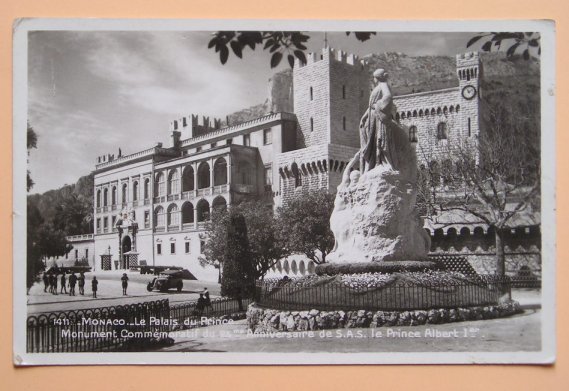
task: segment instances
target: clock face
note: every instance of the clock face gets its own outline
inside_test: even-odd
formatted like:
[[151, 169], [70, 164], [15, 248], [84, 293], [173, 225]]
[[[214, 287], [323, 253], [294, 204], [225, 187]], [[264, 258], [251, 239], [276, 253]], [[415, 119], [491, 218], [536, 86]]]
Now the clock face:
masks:
[[469, 100], [472, 99], [476, 96], [477, 91], [475, 87], [471, 85], [466, 85], [462, 90], [462, 95], [464, 98]]

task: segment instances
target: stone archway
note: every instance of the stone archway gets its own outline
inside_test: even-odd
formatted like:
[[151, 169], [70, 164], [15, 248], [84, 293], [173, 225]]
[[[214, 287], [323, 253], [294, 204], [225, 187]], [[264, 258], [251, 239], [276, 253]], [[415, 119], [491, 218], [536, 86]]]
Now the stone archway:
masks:
[[132, 250], [132, 241], [129, 235], [125, 235], [122, 240], [121, 245], [122, 253], [121, 251], [122, 256], [121, 263], [121, 269], [128, 269], [129, 265], [128, 259], [128, 255], [124, 255], [128, 253]]

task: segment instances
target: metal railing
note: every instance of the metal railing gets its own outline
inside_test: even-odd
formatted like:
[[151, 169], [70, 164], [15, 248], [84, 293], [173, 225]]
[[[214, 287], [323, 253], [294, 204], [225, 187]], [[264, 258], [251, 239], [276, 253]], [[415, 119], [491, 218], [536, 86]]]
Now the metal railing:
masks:
[[512, 288], [522, 288], [537, 289], [541, 289], [541, 278], [535, 275], [515, 275], [510, 277], [511, 283]]
[[[145, 346], [142, 340], [150, 338], [163, 338], [176, 328], [175, 324], [183, 328], [199, 327], [214, 324], [211, 320], [227, 315], [232, 315], [245, 311], [252, 300], [243, 298], [240, 309], [238, 300], [227, 298], [216, 298], [211, 300], [211, 306], [198, 305], [197, 301], [171, 305], [168, 299], [121, 306], [115, 306], [50, 313], [29, 316], [27, 320], [27, 353], [84, 352], [109, 351], [118, 351], [126, 348], [143, 350]], [[203, 321], [202, 317], [207, 317], [210, 321]], [[133, 342], [126, 347], [128, 340]]]
[[185, 328], [191, 328], [196, 327], [205, 326], [209, 323], [202, 321], [202, 317], [206, 317], [209, 319], [219, 317], [226, 315], [230, 315], [246, 311], [248, 305], [252, 303], [253, 299], [241, 299], [241, 309], [238, 300], [226, 298], [216, 298], [211, 300], [211, 306], [200, 306], [197, 301], [171, 305], [170, 308], [170, 315], [171, 319], [176, 319], [178, 324], [185, 326]]
[[256, 303], [267, 308], [293, 310], [384, 310], [388, 311], [421, 310], [436, 308], [452, 308], [498, 304], [503, 296], [511, 297], [512, 280], [507, 277], [501, 278], [491, 275], [484, 275], [460, 280], [456, 279], [440, 282], [397, 280], [375, 287], [367, 287], [365, 283], [358, 287], [353, 287], [332, 276], [328, 281], [322, 280], [319, 284], [309, 285], [296, 284], [293, 280], [267, 280], [257, 283], [256, 290]]
[[165, 300], [146, 302], [128, 305], [124, 305], [59, 312], [29, 316], [27, 320], [27, 353], [84, 352], [114, 350], [119, 350], [125, 342], [134, 338], [144, 338], [164, 336], [169, 332], [169, 326], [161, 323], [151, 322], [151, 318], [169, 318], [170, 305], [167, 299]]

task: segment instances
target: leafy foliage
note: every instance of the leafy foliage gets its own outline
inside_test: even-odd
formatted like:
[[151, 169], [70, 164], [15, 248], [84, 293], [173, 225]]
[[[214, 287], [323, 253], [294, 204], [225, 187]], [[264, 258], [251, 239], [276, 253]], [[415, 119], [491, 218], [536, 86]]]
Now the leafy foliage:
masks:
[[484, 44], [480, 47], [482, 51], [489, 52], [493, 50], [502, 50], [502, 44], [508, 45], [507, 46], [506, 54], [509, 59], [515, 56], [516, 52], [521, 51], [522, 55], [525, 60], [529, 60], [531, 56], [530, 48], [534, 48], [538, 57], [541, 54], [540, 39], [539, 33], [527, 32], [492, 32], [490, 33], [480, 33], [469, 40], [467, 44], [467, 48], [473, 45], [480, 40], [485, 40]]
[[[28, 123], [27, 126], [27, 146], [28, 156], [29, 154], [31, 149], [37, 148], [37, 139], [38, 141], [37, 135], [34, 130], [32, 126]], [[30, 191], [34, 184], [34, 182], [31, 177], [30, 172], [31, 171], [27, 170], [27, 191]]]
[[478, 138], [466, 139], [463, 144], [449, 147], [444, 161], [434, 161], [425, 168], [422, 181], [428, 183], [423, 199], [428, 203], [434, 221], [438, 220], [438, 212], [451, 211], [464, 212], [483, 221], [494, 230], [496, 237], [496, 262], [498, 274], [505, 274], [505, 262], [503, 234], [514, 218], [524, 211], [539, 207], [540, 181], [540, 125], [539, 100], [522, 100], [504, 92], [496, 92], [492, 94], [487, 94], [481, 104], [481, 133]]
[[43, 258], [50, 257], [61, 256], [71, 251], [72, 247], [67, 241], [64, 232], [55, 228], [49, 223], [44, 221], [39, 210], [36, 205], [28, 200], [27, 207], [27, 261], [26, 265], [27, 273], [27, 287], [30, 288], [37, 279], [38, 275], [44, 268]]
[[[72, 247], [66, 240], [66, 235], [72, 235], [93, 232], [92, 219], [93, 210], [92, 206], [93, 198], [93, 174], [80, 178], [76, 185], [65, 186], [60, 189], [49, 191], [41, 195], [37, 194], [29, 195], [27, 199], [27, 255], [26, 264], [28, 289], [32, 286], [39, 274], [45, 267], [44, 258], [61, 256], [71, 251]], [[27, 142], [28, 154], [32, 148], [37, 148], [38, 137], [32, 126], [28, 123], [27, 134]], [[34, 186], [28, 170], [27, 180], [28, 192]]]
[[[271, 68], [277, 67], [283, 58], [286, 58], [291, 68], [294, 66], [295, 58], [306, 64], [306, 44], [309, 40], [310, 36], [298, 31], [219, 31], [214, 33], [208, 45], [209, 49], [214, 48], [215, 52], [219, 53], [220, 63], [225, 64], [229, 58], [230, 50], [239, 58], [243, 58], [243, 51], [248, 47], [253, 51], [259, 46], [263, 45], [263, 50], [267, 50], [271, 53], [270, 64]], [[370, 39], [376, 32], [357, 32], [353, 35], [360, 41], [365, 41]], [[350, 31], [345, 33], [350, 36]]]
[[278, 210], [278, 215], [279, 233], [288, 250], [292, 252], [304, 253], [307, 257], [317, 264], [325, 263], [327, 254], [331, 252], [335, 242], [333, 234], [330, 229], [330, 218], [334, 205], [334, 196], [325, 190], [321, 190], [313, 192], [300, 194]]
[[226, 233], [226, 246], [224, 250], [223, 261], [223, 271], [221, 283], [221, 295], [238, 299], [240, 310], [243, 310], [241, 300], [244, 298], [253, 296], [255, 287], [255, 278], [254, 267], [251, 256], [249, 245], [246, 221], [244, 217], [237, 213], [233, 213], [229, 217]]
[[93, 215], [92, 202], [90, 202], [83, 197], [73, 193], [64, 198], [61, 203], [55, 206], [55, 215], [53, 221], [54, 227], [64, 232], [68, 235], [76, 235], [93, 231], [92, 222]]
[[58, 189], [48, 191], [42, 194], [37, 194], [29, 195], [28, 199], [36, 205], [44, 219], [69, 235], [89, 233], [93, 233], [93, 187], [94, 183], [93, 178], [93, 174], [81, 177], [74, 185], [66, 185]]
[[210, 224], [205, 235], [206, 243], [204, 250], [204, 256], [201, 260], [201, 264], [208, 264], [217, 266], [224, 261], [228, 238], [227, 233], [230, 228], [232, 218], [239, 216], [244, 217], [247, 236], [249, 256], [253, 267], [252, 273], [255, 279], [263, 278], [278, 260], [289, 254], [277, 234], [277, 224], [272, 211], [262, 201], [248, 201], [232, 207], [228, 210], [214, 210]]

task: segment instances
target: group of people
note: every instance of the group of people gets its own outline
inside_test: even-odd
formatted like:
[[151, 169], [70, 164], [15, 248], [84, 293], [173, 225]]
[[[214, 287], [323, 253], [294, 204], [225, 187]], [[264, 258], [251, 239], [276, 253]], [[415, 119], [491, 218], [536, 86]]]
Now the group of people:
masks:
[[[75, 296], [75, 287], [78, 285], [80, 295], [84, 295], [85, 279], [84, 272], [80, 272], [79, 277], [72, 271], [68, 278], [65, 272], [61, 273], [60, 278], [56, 272], [47, 272], [43, 274], [44, 292], [48, 292], [57, 295], [58, 293], [58, 278], [60, 282], [60, 293], [68, 294], [71, 296]], [[213, 309], [208, 289], [204, 288], [197, 302], [197, 310], [201, 313], [208, 307]], [[125, 297], [127, 294], [128, 283], [129, 279], [127, 273], [123, 273], [121, 278], [122, 292]], [[92, 298], [97, 298], [98, 284], [99, 282], [94, 275], [91, 282], [92, 294]], [[69, 287], [69, 292], [67, 291], [67, 287]]]
[[[58, 296], [58, 293], [67, 294], [72, 297], [76, 295], [75, 287], [78, 286], [79, 292], [80, 295], [84, 295], [85, 280], [86, 280], [84, 272], [80, 272], [77, 276], [74, 271], [68, 276], [64, 271], [60, 277], [58, 272], [47, 272], [43, 274], [44, 292], [48, 292]], [[94, 275], [91, 282], [93, 296], [95, 299], [98, 285], [98, 281]], [[58, 282], [60, 283], [59, 293], [58, 291]], [[69, 286], [69, 292], [67, 289]]]
[[210, 295], [208, 290], [206, 286], [203, 291], [199, 294], [199, 297], [196, 306], [197, 312], [201, 315], [205, 309], [209, 307], [213, 310], [213, 308], [211, 302]]
[[[84, 295], [85, 277], [84, 273], [82, 272], [77, 276], [73, 271], [68, 278], [64, 271], [59, 278], [58, 273], [52, 272], [46, 272], [43, 276], [44, 288], [44, 292], [48, 292], [57, 295], [58, 293], [58, 279], [60, 283], [60, 289], [59, 293], [64, 294], [68, 294], [71, 296], [75, 296], [75, 289], [76, 285], [78, 286], [80, 295]], [[68, 293], [67, 287], [69, 287], [69, 291]]]

